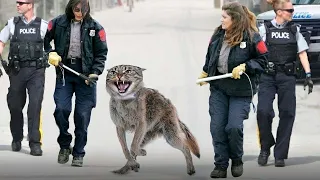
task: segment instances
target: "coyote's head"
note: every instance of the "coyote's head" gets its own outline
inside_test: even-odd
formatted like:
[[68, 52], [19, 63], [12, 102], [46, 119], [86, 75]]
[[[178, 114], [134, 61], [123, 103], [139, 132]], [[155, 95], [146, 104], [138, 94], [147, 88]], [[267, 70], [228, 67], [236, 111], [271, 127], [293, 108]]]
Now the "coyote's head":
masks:
[[137, 66], [129, 65], [119, 65], [111, 68], [107, 70], [106, 83], [106, 89], [110, 96], [116, 99], [127, 99], [131, 97], [134, 97], [135, 93], [139, 91], [144, 85], [143, 84], [143, 74], [142, 72], [146, 69]]

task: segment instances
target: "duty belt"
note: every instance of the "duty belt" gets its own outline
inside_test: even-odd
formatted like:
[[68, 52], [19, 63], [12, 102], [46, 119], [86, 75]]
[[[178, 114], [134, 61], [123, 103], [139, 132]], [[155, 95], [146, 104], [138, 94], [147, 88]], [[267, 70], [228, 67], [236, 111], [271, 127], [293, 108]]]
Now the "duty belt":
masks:
[[36, 61], [21, 61], [20, 60], [19, 65], [21, 68], [28, 67], [36, 67], [37, 65]]
[[276, 71], [279, 72], [284, 72], [284, 64], [276, 64], [275, 67]]
[[81, 62], [81, 58], [67, 58], [66, 60], [66, 64], [76, 64], [80, 62]]

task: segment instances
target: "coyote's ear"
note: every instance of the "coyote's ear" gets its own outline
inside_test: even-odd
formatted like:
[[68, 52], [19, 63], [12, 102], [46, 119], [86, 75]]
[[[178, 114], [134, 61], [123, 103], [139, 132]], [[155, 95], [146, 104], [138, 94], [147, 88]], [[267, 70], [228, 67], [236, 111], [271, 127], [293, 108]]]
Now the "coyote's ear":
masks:
[[135, 66], [136, 69], [142, 72], [146, 70], [147, 69], [137, 66]]

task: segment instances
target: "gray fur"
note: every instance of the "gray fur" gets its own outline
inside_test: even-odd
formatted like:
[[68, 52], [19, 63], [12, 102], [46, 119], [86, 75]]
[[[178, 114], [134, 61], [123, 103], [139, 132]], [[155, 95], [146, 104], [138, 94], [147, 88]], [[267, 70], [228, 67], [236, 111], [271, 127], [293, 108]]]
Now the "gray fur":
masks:
[[[122, 168], [112, 172], [120, 174], [124, 174], [131, 170], [138, 171], [140, 167], [136, 160], [136, 156], [145, 156], [146, 152], [143, 148], [153, 140], [159, 137], [164, 137], [168, 144], [175, 148], [180, 150], [184, 154], [187, 166], [187, 172], [190, 176], [195, 173], [195, 169], [193, 163], [190, 151], [200, 159], [199, 147], [195, 138], [186, 126], [180, 121], [175, 107], [170, 100], [166, 98], [160, 93], [154, 89], [144, 87], [142, 73], [145, 69], [136, 66], [128, 65], [120, 65], [108, 69], [106, 80], [106, 90], [111, 96], [109, 105], [111, 118], [116, 127], [118, 137], [125, 157], [128, 161], [126, 165]], [[126, 130], [134, 133], [134, 137], [131, 145], [130, 152], [127, 146], [125, 134]], [[126, 92], [120, 93], [117, 87], [117, 83], [131, 82], [131, 84]]]

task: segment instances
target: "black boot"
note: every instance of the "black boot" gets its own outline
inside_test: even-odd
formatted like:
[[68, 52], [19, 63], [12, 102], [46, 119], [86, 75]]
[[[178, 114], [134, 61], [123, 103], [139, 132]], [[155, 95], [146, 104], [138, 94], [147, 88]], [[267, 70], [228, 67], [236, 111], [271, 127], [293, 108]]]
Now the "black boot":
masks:
[[68, 162], [69, 160], [69, 156], [71, 153], [71, 148], [67, 148], [69, 149], [60, 149], [58, 157], [58, 163], [60, 164], [64, 164]]
[[275, 159], [275, 167], [285, 167], [285, 163], [284, 159]]
[[73, 157], [72, 163], [71, 166], [80, 167], [84, 166], [83, 165], [83, 157]]
[[237, 160], [232, 160], [231, 172], [233, 177], [240, 177], [243, 173], [243, 163], [241, 159]]
[[11, 148], [12, 146], [12, 151], [13, 151], [17, 152], [21, 150], [21, 141], [12, 141]]
[[269, 156], [270, 156], [270, 150], [261, 150], [258, 158], [258, 164], [262, 166], [265, 166], [267, 164]]
[[43, 151], [42, 150], [40, 146], [41, 145], [30, 145], [30, 154], [34, 156], [42, 156]]
[[211, 173], [210, 176], [212, 178], [227, 178], [227, 168], [223, 168], [218, 166], [217, 165]]

